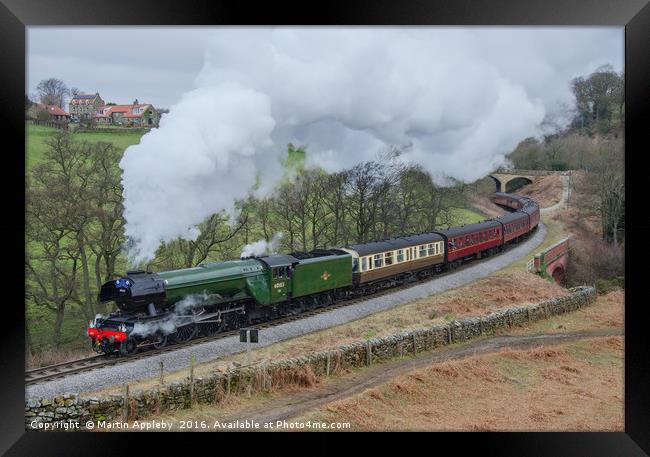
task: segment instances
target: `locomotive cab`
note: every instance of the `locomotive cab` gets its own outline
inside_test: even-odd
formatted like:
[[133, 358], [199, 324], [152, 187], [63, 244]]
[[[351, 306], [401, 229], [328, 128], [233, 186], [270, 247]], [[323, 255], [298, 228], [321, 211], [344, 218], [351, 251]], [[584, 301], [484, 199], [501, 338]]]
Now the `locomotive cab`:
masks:
[[268, 267], [270, 288], [270, 302], [273, 303], [284, 301], [291, 297], [292, 289], [292, 279], [295, 268], [298, 264], [300, 260], [290, 255], [272, 255], [258, 258], [261, 261]]

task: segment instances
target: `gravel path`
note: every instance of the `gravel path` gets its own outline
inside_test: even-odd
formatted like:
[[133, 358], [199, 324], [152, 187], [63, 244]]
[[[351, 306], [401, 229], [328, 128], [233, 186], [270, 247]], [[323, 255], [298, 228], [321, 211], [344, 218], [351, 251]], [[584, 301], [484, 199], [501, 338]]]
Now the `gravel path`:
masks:
[[[257, 347], [265, 346], [316, 331], [342, 324], [422, 298], [470, 283], [499, 270], [529, 254], [544, 241], [546, 234], [546, 227], [540, 223], [537, 231], [525, 242], [497, 256], [467, 267], [459, 271], [415, 285], [411, 287], [358, 303], [261, 331], [259, 336], [260, 342]], [[174, 371], [188, 366], [191, 354], [195, 355], [197, 363], [202, 363], [246, 350], [237, 335], [160, 355], [74, 375], [64, 378], [26, 387], [26, 399], [49, 397], [68, 392], [80, 393], [102, 389], [110, 386], [157, 376], [159, 372], [159, 360], [163, 361], [166, 371]]]
[[623, 335], [622, 330], [599, 330], [567, 333], [498, 336], [469, 342], [460, 346], [443, 348], [420, 355], [415, 358], [406, 358], [394, 360], [357, 371], [323, 385], [304, 391], [283, 395], [242, 409], [231, 415], [217, 419], [222, 422], [230, 422], [247, 420], [262, 423], [294, 419], [332, 402], [352, 397], [368, 389], [387, 383], [404, 374], [439, 363], [479, 355], [495, 354], [505, 347], [519, 351], [544, 346], [565, 344], [587, 338], [598, 338]]

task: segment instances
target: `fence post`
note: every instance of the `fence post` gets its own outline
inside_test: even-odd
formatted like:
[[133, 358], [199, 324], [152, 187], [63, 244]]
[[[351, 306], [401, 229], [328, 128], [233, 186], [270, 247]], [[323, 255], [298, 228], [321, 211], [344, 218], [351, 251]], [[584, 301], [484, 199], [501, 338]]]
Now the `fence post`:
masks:
[[123, 414], [122, 414], [124, 423], [125, 422], [127, 422], [129, 418], [129, 385], [125, 383], [124, 387], [124, 391], [123, 398], [124, 396], [123, 407]]
[[372, 351], [371, 341], [369, 340], [367, 340], [366, 345], [366, 365], [370, 366], [372, 362], [372, 354], [371, 349]]
[[226, 396], [229, 396], [230, 394], [230, 388], [231, 378], [230, 365], [227, 370], [226, 377]]
[[328, 351], [326, 357], [326, 376], [328, 376], [330, 375], [331, 365], [331, 353], [332, 352]]
[[414, 332], [412, 333], [413, 347], [413, 353], [415, 357], [417, 354], [417, 346], [416, 333]]
[[191, 408], [194, 402], [194, 368], [195, 358], [194, 354], [191, 354], [190, 363], [190, 406]]
[[160, 377], [159, 381], [161, 386], [165, 385], [164, 384], [164, 365], [162, 359], [159, 363], [160, 369]]

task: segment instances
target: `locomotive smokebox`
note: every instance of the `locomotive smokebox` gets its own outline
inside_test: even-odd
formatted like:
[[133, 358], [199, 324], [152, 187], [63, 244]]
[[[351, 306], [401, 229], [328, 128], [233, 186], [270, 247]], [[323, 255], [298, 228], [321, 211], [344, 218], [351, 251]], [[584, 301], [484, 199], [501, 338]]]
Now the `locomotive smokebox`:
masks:
[[130, 313], [143, 312], [147, 312], [151, 303], [157, 309], [162, 309], [165, 304], [166, 298], [166, 281], [156, 273], [140, 271], [129, 271], [126, 276], [120, 278], [106, 283], [102, 286], [98, 297], [100, 302], [114, 301], [121, 310]]

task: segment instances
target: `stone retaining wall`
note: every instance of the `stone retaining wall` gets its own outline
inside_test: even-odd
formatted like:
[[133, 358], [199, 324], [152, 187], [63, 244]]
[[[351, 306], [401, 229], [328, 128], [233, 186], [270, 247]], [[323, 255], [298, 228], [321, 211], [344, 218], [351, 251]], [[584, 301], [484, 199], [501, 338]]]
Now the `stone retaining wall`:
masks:
[[174, 382], [160, 388], [129, 395], [127, 386], [123, 395], [100, 398], [86, 398], [73, 394], [66, 394], [50, 399], [30, 400], [25, 403], [26, 429], [42, 428], [38, 424], [62, 421], [77, 421], [82, 429], [87, 421], [113, 421], [138, 419], [152, 414], [190, 407], [193, 403], [218, 404], [231, 395], [251, 394], [255, 392], [266, 391], [288, 385], [311, 385], [317, 377], [326, 376], [345, 370], [429, 350], [452, 343], [465, 341], [483, 335], [490, 335], [501, 329], [526, 323], [575, 310], [596, 300], [596, 290], [592, 287], [571, 288], [572, 294], [545, 301], [533, 306], [516, 307], [484, 316], [452, 321], [446, 324], [345, 345], [327, 351], [311, 353], [302, 357], [276, 361], [269, 364], [237, 368], [227, 373], [217, 372], [207, 378], [188, 378], [182, 382]]

